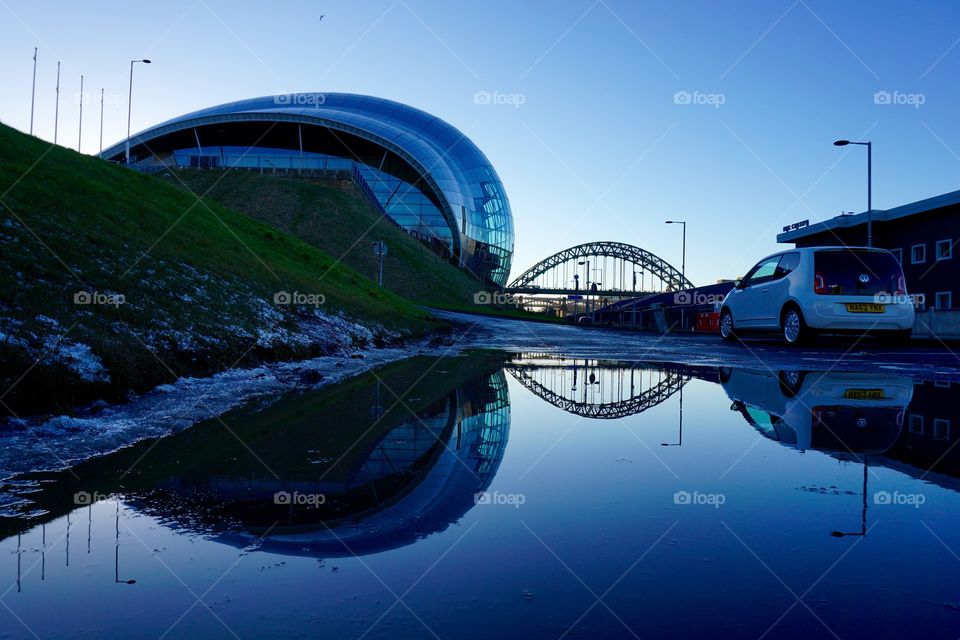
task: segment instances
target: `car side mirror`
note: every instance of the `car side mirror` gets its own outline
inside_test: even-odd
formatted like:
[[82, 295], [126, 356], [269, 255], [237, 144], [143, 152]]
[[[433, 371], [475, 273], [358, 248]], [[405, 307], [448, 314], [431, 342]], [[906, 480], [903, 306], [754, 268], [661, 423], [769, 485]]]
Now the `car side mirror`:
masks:
[[734, 281], [734, 287], [737, 289], [742, 289], [743, 282], [741, 279], [737, 279], [735, 280]]

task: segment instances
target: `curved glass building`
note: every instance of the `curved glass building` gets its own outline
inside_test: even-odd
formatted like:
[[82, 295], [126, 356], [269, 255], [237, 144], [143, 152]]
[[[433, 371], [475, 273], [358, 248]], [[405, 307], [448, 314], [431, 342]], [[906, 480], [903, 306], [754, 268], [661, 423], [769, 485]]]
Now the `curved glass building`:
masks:
[[174, 167], [231, 168], [269, 172], [290, 172], [308, 176], [347, 178], [355, 182], [360, 190], [382, 213], [437, 252], [493, 284], [505, 285], [509, 274], [514, 244], [512, 213], [503, 185], [488, 159], [462, 132], [440, 119], [415, 108], [385, 99], [351, 94], [296, 93], [262, 97], [230, 103], [190, 113], [146, 130], [103, 151], [101, 158], [126, 163], [145, 172]]

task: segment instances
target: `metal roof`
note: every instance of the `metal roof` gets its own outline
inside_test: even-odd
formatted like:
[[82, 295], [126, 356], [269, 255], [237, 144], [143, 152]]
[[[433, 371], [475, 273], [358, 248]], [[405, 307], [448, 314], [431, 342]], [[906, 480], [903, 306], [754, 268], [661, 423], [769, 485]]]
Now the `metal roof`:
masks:
[[[948, 206], [960, 204], [960, 190], [909, 203], [887, 210], [873, 210], [872, 215], [873, 222], [886, 222], [939, 209]], [[807, 237], [832, 230], [854, 227], [867, 223], [867, 211], [851, 215], [842, 215], [791, 231], [778, 234], [776, 239], [780, 243], [795, 242]]]

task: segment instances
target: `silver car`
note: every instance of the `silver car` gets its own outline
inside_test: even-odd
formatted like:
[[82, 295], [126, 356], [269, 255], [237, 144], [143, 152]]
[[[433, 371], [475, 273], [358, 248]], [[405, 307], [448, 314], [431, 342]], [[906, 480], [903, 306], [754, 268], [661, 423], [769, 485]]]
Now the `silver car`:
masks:
[[904, 274], [898, 260], [888, 250], [860, 247], [808, 247], [779, 252], [760, 260], [725, 297], [720, 309], [720, 334], [726, 340], [734, 339], [738, 332], [780, 332], [787, 343], [799, 343], [812, 339], [821, 332], [840, 333], [844, 332], [871, 333], [892, 341], [905, 340], [911, 335], [915, 317], [914, 304], [906, 289]]

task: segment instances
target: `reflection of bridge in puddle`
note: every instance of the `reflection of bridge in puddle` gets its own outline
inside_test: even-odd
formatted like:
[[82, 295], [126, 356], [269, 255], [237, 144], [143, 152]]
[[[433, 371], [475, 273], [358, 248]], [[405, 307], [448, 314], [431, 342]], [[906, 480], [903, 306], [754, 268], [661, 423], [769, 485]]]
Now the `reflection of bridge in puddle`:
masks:
[[660, 404], [678, 392], [696, 374], [681, 367], [648, 363], [582, 358], [569, 358], [547, 353], [521, 353], [505, 366], [517, 381], [540, 398], [569, 413], [593, 419], [616, 419], [638, 414]]

